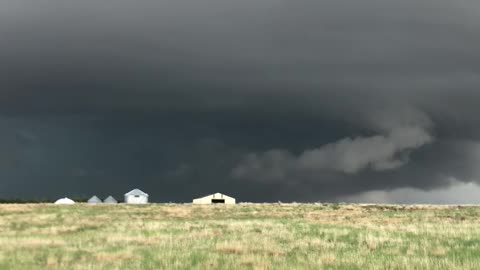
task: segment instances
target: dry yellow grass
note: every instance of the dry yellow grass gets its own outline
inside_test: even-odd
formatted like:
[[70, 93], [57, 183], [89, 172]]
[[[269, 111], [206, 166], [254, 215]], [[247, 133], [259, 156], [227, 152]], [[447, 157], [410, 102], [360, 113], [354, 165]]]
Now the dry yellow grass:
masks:
[[345, 205], [327, 204], [246, 204], [231, 206], [199, 206], [195, 205], [155, 204], [144, 206], [118, 205], [85, 205], [61, 206], [46, 204], [0, 205], [0, 269], [339, 269], [480, 269], [480, 221], [480, 207], [436, 206]]

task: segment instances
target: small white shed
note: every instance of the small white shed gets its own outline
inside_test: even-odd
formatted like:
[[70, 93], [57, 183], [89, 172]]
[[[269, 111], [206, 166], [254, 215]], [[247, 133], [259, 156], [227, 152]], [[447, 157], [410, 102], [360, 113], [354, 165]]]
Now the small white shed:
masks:
[[58, 204], [67, 205], [75, 204], [76, 203], [72, 200], [66, 197], [64, 198], [58, 199], [58, 200], [54, 202], [54, 204]]
[[92, 196], [87, 202], [90, 204], [101, 204], [102, 202], [102, 200], [96, 196]]
[[125, 203], [130, 204], [144, 204], [148, 203], [148, 199], [149, 195], [146, 193], [138, 189], [135, 189], [125, 194]]
[[193, 204], [235, 204], [236, 202], [235, 198], [219, 193], [215, 193], [204, 197], [198, 198], [193, 200]]
[[108, 196], [103, 202], [103, 203], [108, 204], [116, 204], [119, 202], [112, 196]]

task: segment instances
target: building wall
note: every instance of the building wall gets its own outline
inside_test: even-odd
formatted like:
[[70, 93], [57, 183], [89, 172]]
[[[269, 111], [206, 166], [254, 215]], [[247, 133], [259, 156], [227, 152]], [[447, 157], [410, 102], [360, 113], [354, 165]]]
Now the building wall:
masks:
[[100, 204], [103, 202], [100, 200], [89, 200], [88, 203], [91, 204]]
[[205, 197], [196, 199], [193, 200], [193, 204], [211, 204], [211, 196], [209, 196]]
[[109, 204], [116, 204], [119, 203], [115, 200], [106, 200], [102, 203]]
[[129, 196], [125, 196], [125, 203], [134, 204], [144, 204], [148, 203], [148, 197], [142, 196], [136, 197], [133, 195], [127, 195]]

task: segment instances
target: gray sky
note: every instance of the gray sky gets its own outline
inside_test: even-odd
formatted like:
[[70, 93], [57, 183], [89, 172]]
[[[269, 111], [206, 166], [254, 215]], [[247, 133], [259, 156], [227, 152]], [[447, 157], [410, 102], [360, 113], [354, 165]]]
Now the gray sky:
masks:
[[477, 194], [458, 187], [475, 187], [480, 180], [480, 128], [478, 124], [480, 87], [480, 2], [471, 0], [338, 0], [316, 1], [253, 0], [79, 1], [42, 0], [0, 0], [0, 147], [0, 197], [53, 198], [60, 196], [120, 195], [135, 187], [143, 188], [156, 201], [188, 201], [193, 197], [215, 192], [225, 192], [242, 201], [364, 201], [442, 203], [477, 202]]

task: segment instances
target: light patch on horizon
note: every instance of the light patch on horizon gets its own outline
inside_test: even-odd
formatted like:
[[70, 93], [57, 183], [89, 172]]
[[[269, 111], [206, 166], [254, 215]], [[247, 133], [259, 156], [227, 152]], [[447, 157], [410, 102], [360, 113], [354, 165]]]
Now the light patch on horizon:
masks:
[[348, 196], [342, 196], [337, 199], [336, 202], [355, 203], [375, 203], [398, 204], [480, 204], [480, 185], [472, 182], [466, 183], [455, 181], [453, 181], [451, 186], [445, 188], [429, 190], [423, 190], [411, 188], [405, 188], [395, 189], [391, 191], [370, 191]]

